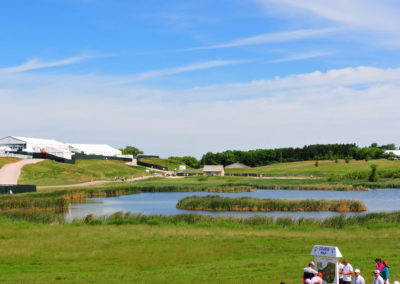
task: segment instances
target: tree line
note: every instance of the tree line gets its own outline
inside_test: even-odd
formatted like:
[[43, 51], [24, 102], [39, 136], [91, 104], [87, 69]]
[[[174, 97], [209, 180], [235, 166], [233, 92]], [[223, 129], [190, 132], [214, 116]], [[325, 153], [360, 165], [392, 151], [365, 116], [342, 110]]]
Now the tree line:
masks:
[[289, 162], [313, 160], [358, 159], [356, 160], [362, 160], [386, 158], [385, 150], [395, 150], [396, 148], [394, 144], [390, 144], [379, 146], [375, 142], [368, 147], [359, 147], [355, 144], [322, 144], [308, 145], [301, 148], [294, 148], [290, 147], [286, 148], [266, 149], [261, 149], [245, 151], [233, 150], [229, 150], [222, 152], [215, 153], [209, 152], [202, 156], [200, 162], [203, 164], [214, 165], [221, 164], [225, 166], [237, 162], [239, 162], [252, 167], [262, 166], [282, 162]]

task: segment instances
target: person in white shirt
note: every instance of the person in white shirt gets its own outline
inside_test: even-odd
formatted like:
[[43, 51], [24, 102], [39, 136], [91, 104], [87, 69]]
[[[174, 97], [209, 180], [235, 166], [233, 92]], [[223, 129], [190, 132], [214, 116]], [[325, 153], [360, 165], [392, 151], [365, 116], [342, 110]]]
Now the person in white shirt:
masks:
[[343, 274], [341, 274], [341, 273], [343, 269], [343, 264], [338, 261], [338, 265], [339, 277], [339, 284], [343, 284]]
[[360, 274], [360, 270], [358, 269], [357, 269], [353, 272], [355, 272], [355, 276], [354, 279], [353, 284], [365, 284], [365, 280], [364, 279]]
[[376, 270], [373, 272], [375, 276], [373, 284], [384, 284], [384, 280], [383, 279], [380, 275], [380, 271], [378, 270]]
[[303, 280], [310, 279], [319, 273], [315, 270], [313, 268], [315, 265], [313, 261], [310, 261], [308, 267], [305, 267], [303, 271]]
[[347, 259], [343, 259], [343, 268], [341, 274], [343, 274], [343, 284], [351, 284], [351, 275], [354, 273], [351, 264], [350, 265]]

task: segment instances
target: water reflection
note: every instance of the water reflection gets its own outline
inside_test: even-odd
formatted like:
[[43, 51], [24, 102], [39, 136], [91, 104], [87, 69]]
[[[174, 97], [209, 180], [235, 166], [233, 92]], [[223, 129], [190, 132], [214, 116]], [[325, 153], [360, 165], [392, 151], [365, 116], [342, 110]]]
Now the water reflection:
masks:
[[234, 198], [247, 196], [257, 198], [286, 199], [346, 199], [359, 200], [365, 203], [368, 209], [366, 213], [345, 213], [348, 215], [364, 214], [374, 212], [393, 211], [400, 210], [400, 189], [378, 189], [367, 191], [326, 191], [304, 190], [258, 190], [255, 192], [233, 193], [184, 192], [156, 193], [142, 193], [117, 197], [99, 198], [88, 199], [86, 203], [71, 204], [67, 217], [69, 221], [75, 218], [81, 218], [91, 214], [98, 216], [108, 215], [119, 211], [128, 212], [135, 214], [151, 214], [172, 215], [186, 213], [195, 213], [205, 215], [248, 216], [258, 215], [281, 216], [289, 216], [294, 218], [303, 217], [324, 218], [334, 216], [340, 214], [335, 212], [218, 212], [196, 211], [178, 209], [175, 207], [179, 199], [189, 196], [196, 195], [200, 196], [213, 195], [217, 195]]

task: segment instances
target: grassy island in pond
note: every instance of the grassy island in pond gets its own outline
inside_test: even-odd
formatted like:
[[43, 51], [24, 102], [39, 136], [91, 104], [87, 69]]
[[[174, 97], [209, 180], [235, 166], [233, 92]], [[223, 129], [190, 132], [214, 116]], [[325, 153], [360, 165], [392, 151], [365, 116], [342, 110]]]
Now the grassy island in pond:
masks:
[[194, 210], [217, 211], [253, 211], [257, 212], [284, 211], [323, 211], [346, 212], [359, 212], [366, 211], [366, 207], [363, 202], [352, 200], [298, 200], [276, 199], [260, 199], [247, 197], [237, 198], [231, 198], [221, 197], [217, 195], [213, 196], [209, 195], [204, 197], [192, 196], [181, 199], [176, 206], [178, 209]]

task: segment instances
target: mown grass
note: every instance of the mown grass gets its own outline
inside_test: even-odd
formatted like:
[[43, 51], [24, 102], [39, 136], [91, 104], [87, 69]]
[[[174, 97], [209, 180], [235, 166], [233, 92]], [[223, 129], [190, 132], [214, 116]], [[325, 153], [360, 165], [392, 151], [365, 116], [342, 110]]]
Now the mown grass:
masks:
[[5, 164], [12, 163], [19, 161], [19, 159], [15, 158], [1, 157], [0, 160], [0, 170]]
[[39, 186], [44, 185], [62, 185], [75, 184], [87, 182], [94, 180], [112, 180], [115, 176], [128, 178], [142, 176], [146, 175], [145, 168], [141, 167], [134, 167], [126, 165], [124, 161], [104, 160], [77, 160], [75, 165], [53, 162], [50, 160], [46, 160], [39, 163], [25, 166], [23, 167], [19, 181], [20, 184], [35, 184]]
[[207, 196], [191, 196], [180, 199], [177, 204], [176, 207], [180, 209], [193, 210], [218, 211], [245, 211], [260, 212], [283, 211], [323, 211], [346, 212], [361, 212], [367, 210], [365, 204], [359, 201], [351, 200], [310, 200], [312, 199], [304, 200], [270, 199], [260, 199], [247, 197], [235, 198], [222, 197], [217, 195], [209, 195]]
[[[184, 165], [184, 163], [172, 158], [165, 159], [159, 158], [140, 158], [140, 161], [146, 163], [160, 166], [165, 167], [170, 171], [179, 170], [179, 166], [182, 165]], [[189, 168], [188, 165], [187, 168]]]
[[371, 171], [370, 165], [375, 163], [378, 167], [378, 172], [393, 172], [398, 174], [400, 178], [400, 160], [394, 160], [380, 159], [378, 160], [371, 160], [367, 162], [363, 160], [351, 160], [348, 164], [343, 160], [338, 160], [338, 164], [333, 161], [319, 160], [319, 167], [315, 167], [315, 161], [305, 161], [285, 163], [281, 163], [247, 169], [226, 169], [225, 174], [234, 173], [253, 173], [257, 174], [286, 175], [295, 174], [338, 175], [344, 176], [354, 172], [366, 175]]
[[132, 225], [128, 224], [112, 225], [100, 224], [93, 226], [76, 223], [69, 225], [55, 225], [51, 226], [11, 221], [0, 219], [0, 282], [11, 283], [277, 283], [284, 281], [289, 284], [300, 283], [302, 270], [313, 257], [309, 255], [314, 244], [338, 246], [344, 257], [348, 258], [353, 267], [361, 269], [367, 283], [372, 283], [373, 277], [371, 271], [375, 265], [373, 260], [377, 257], [388, 259], [391, 266], [391, 281], [400, 279], [400, 261], [398, 257], [400, 232], [400, 226], [347, 227], [341, 230], [305, 225], [294, 227], [274, 226], [259, 226], [243, 224], [228, 226], [222, 222], [212, 225], [198, 223], [190, 224], [177, 220], [176, 224], [153, 223]]

